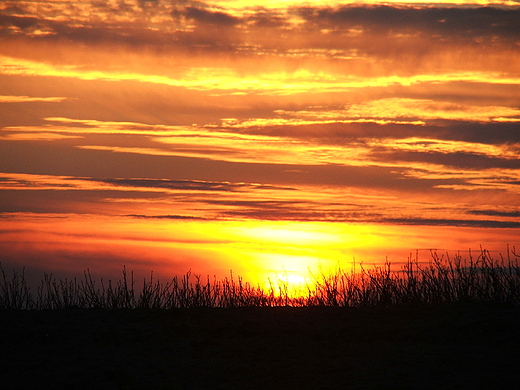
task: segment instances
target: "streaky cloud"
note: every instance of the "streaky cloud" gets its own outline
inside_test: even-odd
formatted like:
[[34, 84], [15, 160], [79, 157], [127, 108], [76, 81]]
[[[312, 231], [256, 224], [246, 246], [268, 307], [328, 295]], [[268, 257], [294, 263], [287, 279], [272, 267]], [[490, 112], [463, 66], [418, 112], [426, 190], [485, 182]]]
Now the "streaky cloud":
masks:
[[489, 37], [498, 36], [517, 37], [520, 33], [520, 27], [518, 23], [520, 16], [520, 8], [472, 7], [431, 7], [376, 5], [361, 6], [357, 5], [335, 7], [310, 7], [300, 8], [300, 15], [308, 22], [318, 26], [325, 25], [330, 27], [345, 28], [362, 27], [374, 32], [397, 33], [402, 32], [407, 33], [411, 31], [424, 30], [432, 35], [449, 36], [455, 39], [466, 40], [477, 37]]
[[468, 214], [477, 215], [483, 215], [492, 216], [505, 217], [520, 218], [520, 211], [516, 210], [517, 211], [512, 211], [490, 210], [484, 210], [480, 209], [478, 210], [471, 210], [467, 211]]
[[12, 96], [0, 95], [0, 103], [14, 103], [37, 102], [61, 102], [67, 99], [67, 97], [41, 97], [19, 96]]
[[219, 182], [213, 181], [183, 180], [155, 179], [137, 179], [133, 178], [123, 179], [100, 179], [92, 178], [87, 180], [101, 182], [118, 186], [122, 186], [160, 189], [179, 190], [214, 191], [237, 192], [244, 191], [270, 189], [285, 190], [294, 190], [293, 188], [287, 187], [282, 187], [262, 184], [244, 183]]
[[129, 217], [131, 217], [145, 219], [151, 219], [172, 220], [205, 220], [206, 218], [199, 217], [195, 216], [185, 215], [154, 215], [134, 214], [129, 214], [124, 216]]
[[520, 228], [520, 222], [512, 221], [484, 220], [475, 220], [453, 219], [439, 219], [405, 218], [388, 218], [381, 220], [381, 222], [394, 224], [407, 225], [439, 226], [475, 227], [488, 228], [497, 228], [515, 229]]
[[416, 162], [425, 163], [454, 168], [462, 168], [466, 170], [501, 169], [505, 169], [516, 170], [520, 168], [520, 160], [517, 158], [503, 158], [469, 152], [456, 151], [449, 153], [445, 153], [433, 151], [402, 151], [382, 150], [377, 148], [373, 148], [370, 154], [373, 159], [377, 161], [410, 162]]

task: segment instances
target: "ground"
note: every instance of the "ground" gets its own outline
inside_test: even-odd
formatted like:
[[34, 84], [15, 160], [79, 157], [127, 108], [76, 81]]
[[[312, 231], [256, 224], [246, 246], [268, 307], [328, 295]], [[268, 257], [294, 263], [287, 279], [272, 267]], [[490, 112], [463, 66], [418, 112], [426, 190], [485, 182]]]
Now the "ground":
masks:
[[352, 389], [520, 389], [520, 308], [507, 304], [480, 303], [476, 304], [454, 304], [429, 307], [401, 306], [389, 308], [333, 308], [329, 307], [148, 310], [127, 310], [75, 309], [48, 311], [0, 311], [0, 376], [7, 389], [59, 388], [76, 389]]

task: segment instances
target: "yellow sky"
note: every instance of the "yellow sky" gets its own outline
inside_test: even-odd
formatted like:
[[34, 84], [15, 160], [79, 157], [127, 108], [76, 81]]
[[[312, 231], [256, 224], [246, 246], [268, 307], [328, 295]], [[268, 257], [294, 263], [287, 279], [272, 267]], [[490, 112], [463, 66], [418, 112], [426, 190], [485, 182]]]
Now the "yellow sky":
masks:
[[183, 2], [132, 0], [103, 2], [67, 1], [5, 1], [0, 4], [0, 240], [3, 263], [71, 273], [90, 266], [112, 273], [129, 263], [144, 272], [152, 267], [165, 276], [193, 270], [224, 275], [231, 269], [257, 282], [282, 275], [297, 281], [306, 280], [310, 268], [362, 261], [404, 261], [410, 250], [432, 248], [462, 250], [483, 245], [497, 251], [518, 242], [520, 162], [520, 6], [518, 2], [377, 2], [269, 1], [252, 3], [239, 1]]

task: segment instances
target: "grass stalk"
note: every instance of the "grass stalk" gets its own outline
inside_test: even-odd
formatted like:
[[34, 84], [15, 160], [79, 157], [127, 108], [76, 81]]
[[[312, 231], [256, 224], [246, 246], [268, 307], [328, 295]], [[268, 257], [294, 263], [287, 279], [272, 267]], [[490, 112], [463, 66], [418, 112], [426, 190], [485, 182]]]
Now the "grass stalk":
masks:
[[345, 271], [338, 267], [334, 272], [327, 274], [321, 270], [298, 296], [292, 296], [288, 280], [279, 280], [276, 284], [269, 280], [269, 287], [253, 286], [231, 272], [229, 276], [219, 281], [215, 276], [212, 281], [209, 276], [205, 279], [188, 271], [183, 277], [176, 277], [165, 283], [155, 279], [152, 272], [149, 279], [144, 279], [141, 291], [136, 291], [134, 274], [123, 267], [122, 279], [115, 282], [94, 279], [88, 268], [81, 279], [57, 279], [51, 274], [44, 273], [43, 279], [37, 289], [37, 295], [33, 296], [25, 279], [25, 268], [20, 272], [14, 271], [10, 277], [0, 264], [0, 309], [64, 309], [74, 307], [84, 308], [125, 309], [139, 308], [156, 309], [207, 307], [319, 306], [356, 307], [387, 306], [401, 304], [431, 305], [440, 303], [493, 301], [520, 304], [520, 255], [508, 246], [506, 257], [493, 258], [490, 252], [482, 248], [476, 257], [470, 250], [466, 259], [459, 252], [452, 257], [431, 250], [428, 263], [420, 263], [417, 251], [415, 257], [410, 256], [401, 269], [395, 270], [387, 259], [382, 265], [367, 269], [361, 265], [359, 271]]

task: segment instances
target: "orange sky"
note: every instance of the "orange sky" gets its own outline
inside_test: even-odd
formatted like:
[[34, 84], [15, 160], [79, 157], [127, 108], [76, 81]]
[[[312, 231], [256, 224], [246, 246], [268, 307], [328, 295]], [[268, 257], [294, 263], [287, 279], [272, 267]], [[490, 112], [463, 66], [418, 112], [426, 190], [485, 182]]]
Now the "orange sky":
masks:
[[188, 272], [224, 275], [230, 270], [258, 283], [284, 274], [296, 281], [307, 278], [309, 269], [349, 266], [354, 260], [371, 264], [388, 260], [399, 263], [417, 249], [478, 250], [480, 245], [497, 252], [518, 244], [520, 221], [520, 3], [516, 1], [399, 2], [261, 1], [172, 1], [160, 0], [62, 1], [1, 1], [0, 10], [0, 261], [4, 264], [70, 275], [89, 268], [99, 275], [117, 275], [124, 264], [138, 270], [168, 276]]

